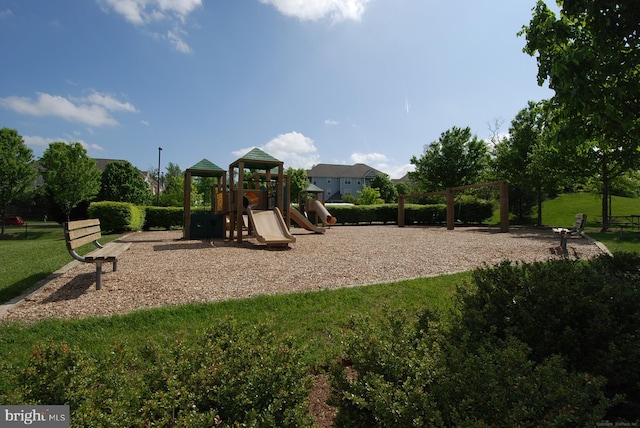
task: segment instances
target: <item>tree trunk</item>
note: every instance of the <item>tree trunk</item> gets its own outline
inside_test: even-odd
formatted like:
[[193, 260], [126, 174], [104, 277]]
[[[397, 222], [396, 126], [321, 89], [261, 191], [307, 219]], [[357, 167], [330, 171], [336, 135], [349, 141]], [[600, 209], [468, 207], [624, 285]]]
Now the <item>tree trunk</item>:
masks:
[[537, 224], [538, 226], [542, 226], [542, 191], [541, 186], [538, 186], [537, 191]]
[[608, 231], [609, 225], [609, 181], [610, 183], [606, 160], [603, 160], [602, 171], [602, 227], [601, 232], [605, 232]]

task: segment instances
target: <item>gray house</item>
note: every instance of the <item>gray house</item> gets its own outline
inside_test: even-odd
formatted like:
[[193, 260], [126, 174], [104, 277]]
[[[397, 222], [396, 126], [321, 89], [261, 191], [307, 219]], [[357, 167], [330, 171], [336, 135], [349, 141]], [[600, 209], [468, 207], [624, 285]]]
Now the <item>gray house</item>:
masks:
[[386, 174], [365, 164], [360, 163], [353, 165], [317, 164], [307, 171], [307, 177], [313, 185], [317, 186], [325, 191], [327, 202], [340, 202], [343, 195], [352, 195], [357, 197], [357, 192], [362, 190], [366, 186], [370, 186], [373, 178], [378, 174]]

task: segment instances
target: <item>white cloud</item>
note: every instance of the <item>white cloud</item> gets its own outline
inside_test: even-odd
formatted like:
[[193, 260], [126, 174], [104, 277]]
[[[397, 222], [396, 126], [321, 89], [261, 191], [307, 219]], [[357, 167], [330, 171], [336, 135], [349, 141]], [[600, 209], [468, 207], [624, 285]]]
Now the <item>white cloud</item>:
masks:
[[76, 122], [96, 127], [105, 126], [114, 126], [119, 123], [111, 116], [110, 112], [117, 111], [136, 112], [135, 107], [129, 103], [123, 103], [110, 96], [94, 92], [86, 98], [76, 99], [42, 93], [37, 93], [37, 99], [13, 96], [0, 99], [0, 106], [18, 113], [34, 116], [42, 117], [46, 116], [59, 117], [72, 122]]
[[102, 152], [104, 148], [96, 144], [86, 142], [80, 139], [64, 137], [57, 138], [53, 138], [38, 136], [23, 136], [26, 145], [33, 150], [34, 154], [38, 157], [46, 150], [51, 143], [56, 142], [63, 142], [68, 144], [78, 142], [88, 151], [91, 157], [91, 152]]
[[410, 164], [400, 165], [395, 164], [393, 160], [389, 159], [386, 155], [378, 153], [356, 153], [351, 154], [351, 160], [355, 163], [363, 163], [372, 167], [389, 175], [390, 179], [398, 179], [405, 175], [408, 172], [414, 170], [414, 165]]
[[[270, 155], [284, 162], [286, 168], [290, 167], [307, 169], [318, 163], [319, 159], [316, 148], [312, 139], [305, 136], [301, 133], [293, 131], [293, 132], [278, 135], [278, 136], [259, 148]], [[251, 147], [232, 152], [239, 157], [244, 155], [254, 147]]]
[[137, 25], [143, 24], [164, 19], [177, 19], [183, 22], [189, 14], [202, 5], [202, 0], [98, 0], [104, 10], [112, 10], [121, 15], [128, 21]]
[[340, 122], [337, 121], [332, 119], [326, 119], [324, 122], [325, 125], [330, 126], [335, 126], [339, 124]]
[[373, 162], [378, 163], [384, 163], [388, 161], [386, 155], [378, 153], [356, 153], [351, 154], [351, 160], [355, 163], [365, 163], [365, 164]]
[[129, 103], [125, 103], [121, 102], [109, 95], [102, 94], [97, 92], [95, 92], [83, 99], [77, 100], [81, 102], [86, 102], [97, 105], [101, 106], [110, 111], [116, 111], [137, 112], [137, 109], [133, 105]]
[[166, 37], [170, 42], [173, 47], [178, 51], [182, 53], [186, 53], [187, 54], [191, 52], [191, 49], [187, 43], [183, 39], [181, 34], [185, 34], [182, 30], [178, 29], [174, 29], [174, 31], [168, 31]]
[[[187, 34], [181, 27], [185, 22], [188, 16], [198, 8], [202, 6], [202, 0], [98, 0], [103, 10], [107, 12], [112, 11], [122, 16], [126, 20], [134, 25], [143, 26], [160, 23], [162, 21], [167, 21], [171, 30], [166, 31], [166, 36], [162, 38], [168, 40], [173, 47], [178, 51], [182, 53], [190, 53], [191, 49], [185, 41], [183, 35]], [[155, 35], [154, 31], [146, 34]]]
[[308, 20], [313, 21], [325, 18], [329, 18], [335, 21], [350, 20], [359, 21], [365, 10], [365, 6], [370, 0], [260, 0], [261, 3], [272, 5], [281, 13], [287, 16], [291, 16], [299, 19], [303, 21]]

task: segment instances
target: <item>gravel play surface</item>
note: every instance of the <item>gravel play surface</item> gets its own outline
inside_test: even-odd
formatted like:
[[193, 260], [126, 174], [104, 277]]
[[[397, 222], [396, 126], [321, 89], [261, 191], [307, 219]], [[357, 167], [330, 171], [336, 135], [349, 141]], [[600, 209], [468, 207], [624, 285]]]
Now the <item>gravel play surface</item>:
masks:
[[[512, 227], [509, 233], [500, 233], [498, 227], [458, 227], [450, 232], [444, 227], [400, 227], [389, 226], [338, 226], [328, 229], [325, 234], [314, 234], [299, 228], [291, 229], [297, 241], [285, 249], [268, 249], [250, 237], [240, 244], [220, 239], [210, 240], [183, 240], [181, 231], [135, 232], [121, 239], [132, 243], [130, 250], [121, 255], [117, 272], [111, 272], [111, 264], [104, 266], [102, 290], [95, 290], [95, 265], [86, 263], [74, 263], [58, 272], [53, 279], [21, 302], [2, 312], [1, 320], [38, 320], [49, 317], [70, 318], [124, 313], [140, 309], [195, 302], [211, 302], [256, 296], [340, 288], [466, 271], [485, 264], [492, 265], [504, 260], [533, 262], [562, 257], [555, 253], [560, 241], [550, 229], [520, 228]], [[588, 238], [569, 239], [569, 257], [584, 259], [603, 254], [602, 250]]]

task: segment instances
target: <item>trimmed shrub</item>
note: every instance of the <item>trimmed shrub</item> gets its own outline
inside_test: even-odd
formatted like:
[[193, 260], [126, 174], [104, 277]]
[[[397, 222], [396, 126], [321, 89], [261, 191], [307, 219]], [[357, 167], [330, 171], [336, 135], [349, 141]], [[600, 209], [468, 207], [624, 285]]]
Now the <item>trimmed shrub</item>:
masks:
[[148, 206], [145, 207], [146, 219], [144, 226], [144, 230], [149, 230], [152, 228], [163, 228], [169, 231], [172, 227], [179, 228], [183, 227], [184, 219], [184, 209], [180, 207], [162, 207]]
[[609, 404], [602, 391], [604, 380], [580, 373], [571, 373], [565, 370], [560, 358], [554, 357], [539, 363], [531, 361], [529, 357], [530, 349], [523, 343], [514, 338], [498, 343], [489, 343], [471, 353], [463, 346], [453, 346], [442, 332], [434, 315], [426, 312], [412, 322], [403, 314], [394, 314], [380, 322], [369, 319], [358, 319], [352, 323], [352, 333], [346, 344], [346, 364], [338, 364], [332, 370], [331, 377], [334, 388], [332, 403], [338, 407], [337, 426], [365, 427], [482, 426], [519, 426], [523, 427], [558, 426], [592, 426], [601, 421]]
[[45, 344], [37, 347], [24, 370], [9, 370], [16, 388], [2, 399], [27, 404], [69, 404], [71, 409], [71, 420], [74, 426], [109, 426], [132, 427], [160, 426], [205, 427], [257, 426], [297, 427], [313, 425], [308, 413], [308, 397], [311, 379], [308, 369], [304, 364], [303, 351], [297, 349], [289, 338], [275, 337], [272, 331], [264, 326], [241, 326], [229, 320], [205, 333], [199, 339], [186, 343], [178, 341], [169, 346], [149, 344], [138, 349], [116, 346], [113, 351], [98, 360], [79, 350], [70, 348], [64, 344]]
[[474, 223], [479, 224], [484, 222], [492, 217], [494, 209], [493, 204], [489, 201], [466, 196], [460, 199], [455, 205], [455, 220], [465, 224]]
[[607, 379], [606, 392], [611, 399], [620, 393], [626, 400], [609, 411], [609, 418], [633, 421], [640, 419], [640, 347], [637, 342], [640, 334], [640, 255], [636, 253], [620, 253], [615, 257], [603, 256], [587, 261], [556, 260], [545, 263], [517, 264], [505, 262], [494, 267], [473, 271], [473, 282], [458, 290], [460, 315], [455, 327], [457, 337], [466, 337], [467, 346], [478, 347], [489, 341], [501, 341], [513, 336], [526, 344], [532, 349], [531, 356], [537, 363], [556, 355], [561, 357], [569, 370], [603, 376]]
[[112, 202], [104, 201], [91, 203], [88, 209], [88, 216], [91, 218], [99, 218], [101, 226], [102, 232], [116, 232], [141, 230], [145, 220], [145, 212], [141, 209], [130, 203], [122, 202]]
[[405, 224], [409, 225], [414, 224], [427, 225], [440, 224], [446, 222], [446, 204], [429, 204], [425, 205], [411, 204], [405, 204]]

